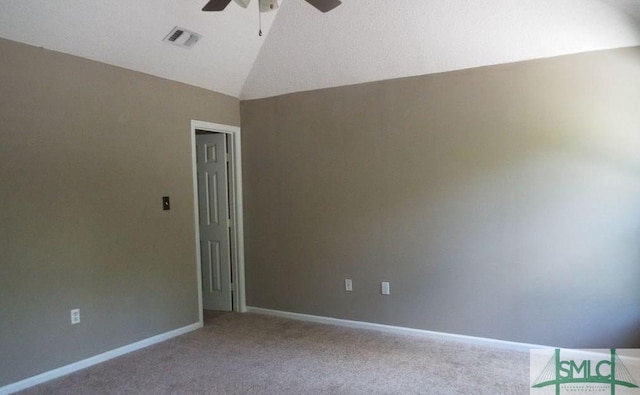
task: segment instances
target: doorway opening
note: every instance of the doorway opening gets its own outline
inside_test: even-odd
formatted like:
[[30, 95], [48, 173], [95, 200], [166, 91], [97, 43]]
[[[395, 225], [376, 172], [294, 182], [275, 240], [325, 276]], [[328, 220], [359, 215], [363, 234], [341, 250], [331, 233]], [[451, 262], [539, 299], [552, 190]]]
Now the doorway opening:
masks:
[[197, 273], [200, 319], [200, 323], [204, 324], [204, 311], [246, 311], [244, 274], [244, 253], [242, 207], [241, 144], [239, 127], [192, 120], [191, 125], [193, 182], [194, 186], [194, 222], [196, 239]]

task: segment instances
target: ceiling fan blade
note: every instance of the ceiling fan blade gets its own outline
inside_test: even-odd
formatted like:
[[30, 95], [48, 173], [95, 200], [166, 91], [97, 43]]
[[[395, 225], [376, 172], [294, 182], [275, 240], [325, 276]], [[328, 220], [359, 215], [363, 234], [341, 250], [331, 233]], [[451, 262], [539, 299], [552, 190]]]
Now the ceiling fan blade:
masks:
[[320, 11], [324, 13], [330, 11], [338, 6], [342, 3], [340, 0], [304, 0], [308, 3], [313, 6]]
[[227, 5], [232, 1], [230, 0], [210, 0], [202, 9], [202, 11], [221, 11], [225, 9]]

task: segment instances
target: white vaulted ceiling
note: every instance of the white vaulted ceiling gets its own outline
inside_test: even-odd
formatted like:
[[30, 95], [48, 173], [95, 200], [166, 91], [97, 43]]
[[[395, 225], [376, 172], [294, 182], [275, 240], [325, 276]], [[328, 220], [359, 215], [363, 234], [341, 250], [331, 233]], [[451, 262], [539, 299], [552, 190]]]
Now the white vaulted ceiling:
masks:
[[[110, 0], [102, 1], [80, 0], [0, 0], [0, 37], [78, 56], [178, 81], [238, 97], [265, 37], [258, 37], [258, 8], [244, 9], [232, 2], [224, 12], [201, 12], [207, 0]], [[204, 36], [192, 49], [181, 48], [161, 41], [175, 25], [197, 32]], [[275, 13], [267, 13], [263, 15], [263, 29], [266, 33]]]
[[[200, 10], [207, 0], [111, 0], [102, 2], [74, 0], [1, 0], [0, 5], [0, 37], [115, 65], [216, 91], [244, 99], [267, 97], [292, 92], [432, 73], [596, 50], [640, 45], [640, 0], [344, 0], [341, 6], [326, 14], [321, 13], [301, 0], [283, 0], [278, 12], [263, 14], [263, 38], [258, 36], [257, 0], [246, 10], [232, 2], [223, 13], [206, 13]], [[187, 50], [161, 42], [165, 35], [176, 25], [202, 34], [204, 38], [192, 49]]]

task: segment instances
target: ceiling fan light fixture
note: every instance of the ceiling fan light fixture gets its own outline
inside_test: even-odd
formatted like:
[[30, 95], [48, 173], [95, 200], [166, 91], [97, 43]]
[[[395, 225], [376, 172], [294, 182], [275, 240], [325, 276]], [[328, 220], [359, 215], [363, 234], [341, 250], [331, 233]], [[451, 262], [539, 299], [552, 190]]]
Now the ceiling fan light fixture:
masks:
[[251, 0], [234, 0], [234, 2], [243, 8], [247, 8], [250, 3]]
[[259, 0], [260, 12], [266, 12], [273, 11], [277, 9], [279, 5], [277, 0]]

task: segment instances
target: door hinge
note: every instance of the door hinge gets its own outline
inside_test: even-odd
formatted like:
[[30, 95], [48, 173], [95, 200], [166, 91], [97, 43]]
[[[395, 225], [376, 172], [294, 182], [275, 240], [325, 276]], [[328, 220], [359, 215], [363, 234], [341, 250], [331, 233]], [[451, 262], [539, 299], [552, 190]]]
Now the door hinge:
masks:
[[225, 153], [225, 158], [226, 162], [229, 162], [230, 157], [229, 153]]
[[232, 221], [229, 217], [227, 220], [228, 227], [231, 228], [232, 226]]

